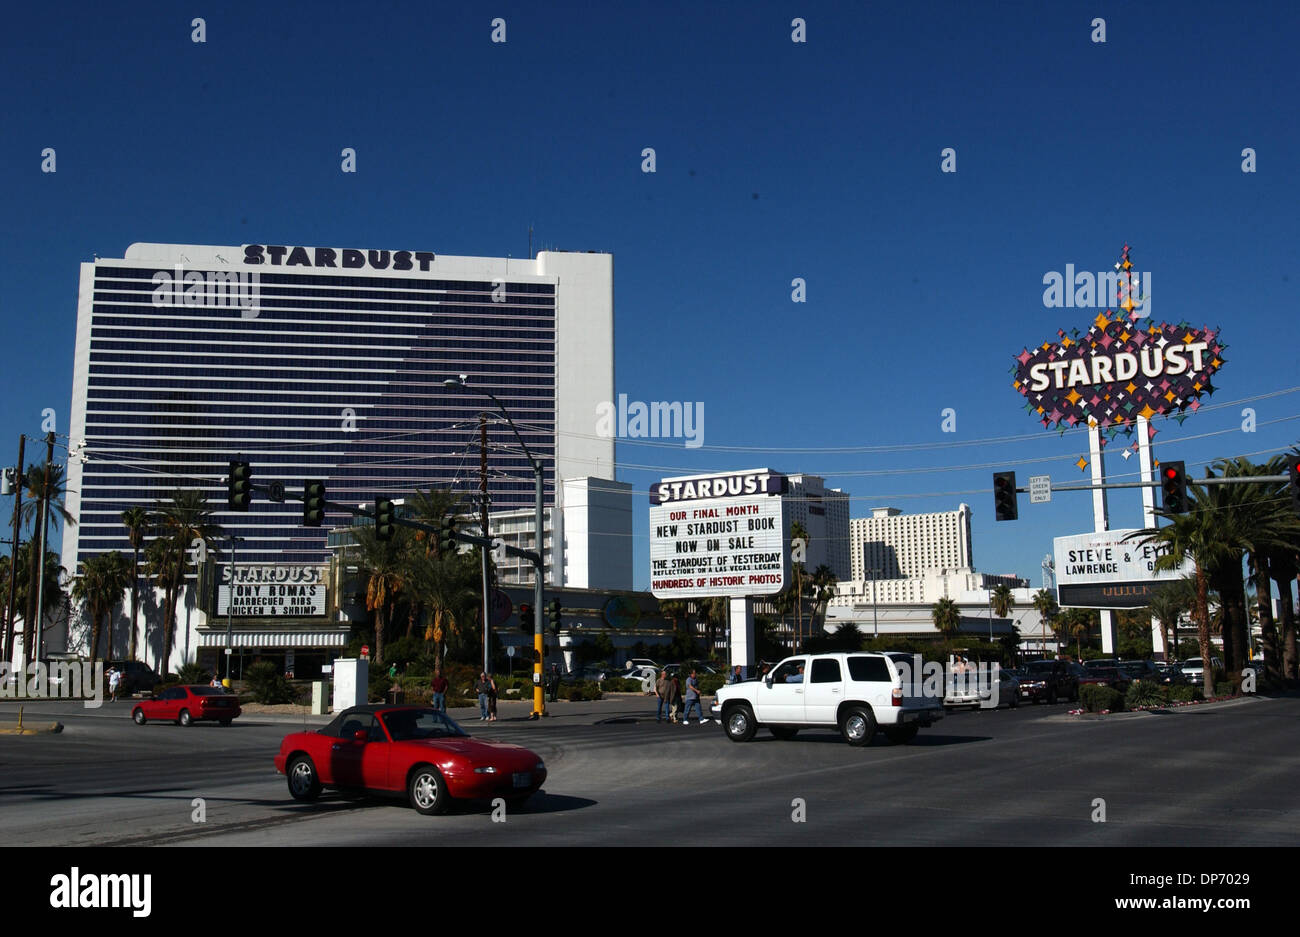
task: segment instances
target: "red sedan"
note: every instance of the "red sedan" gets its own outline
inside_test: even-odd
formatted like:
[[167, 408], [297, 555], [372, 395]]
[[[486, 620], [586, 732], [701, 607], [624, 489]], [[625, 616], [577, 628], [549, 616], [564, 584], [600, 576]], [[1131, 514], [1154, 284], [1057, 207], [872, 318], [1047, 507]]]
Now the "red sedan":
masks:
[[132, 718], [140, 726], [151, 720], [173, 721], [187, 727], [197, 721], [216, 721], [225, 726], [229, 726], [234, 718], [241, 714], [238, 698], [215, 687], [202, 685], [172, 687], [157, 693], [154, 697], [137, 702], [132, 709]]
[[445, 714], [428, 707], [369, 705], [345, 709], [327, 726], [315, 732], [295, 732], [284, 739], [274, 761], [277, 772], [286, 774], [290, 796], [301, 801], [315, 801], [323, 788], [384, 794], [404, 794], [419, 813], [427, 815], [444, 813], [453, 799], [482, 799], [502, 797], [510, 804], [520, 804], [538, 790], [548, 775], [540, 756], [518, 745], [473, 739]]

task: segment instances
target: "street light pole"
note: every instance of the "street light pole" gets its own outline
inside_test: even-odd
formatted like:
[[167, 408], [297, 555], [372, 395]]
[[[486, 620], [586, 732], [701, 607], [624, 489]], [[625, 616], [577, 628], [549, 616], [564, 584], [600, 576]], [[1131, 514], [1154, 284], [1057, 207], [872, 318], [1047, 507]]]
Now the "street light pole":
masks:
[[543, 500], [544, 491], [543, 467], [531, 453], [500, 401], [488, 390], [468, 385], [463, 375], [460, 379], [448, 379], [443, 382], [445, 387], [469, 390], [486, 396], [493, 401], [511, 429], [533, 468], [535, 479], [535, 514], [534, 607], [534, 706], [530, 718], [536, 719], [546, 714], [542, 682], [543, 662], [543, 593], [544, 555]]
[[237, 543], [245, 539], [231, 534], [229, 538], [232, 552], [229, 570], [229, 581], [227, 601], [227, 637], [225, 650], [226, 664], [226, 685], [231, 687], [231, 669], [233, 641], [233, 609], [235, 594], [235, 579], [236, 569]]

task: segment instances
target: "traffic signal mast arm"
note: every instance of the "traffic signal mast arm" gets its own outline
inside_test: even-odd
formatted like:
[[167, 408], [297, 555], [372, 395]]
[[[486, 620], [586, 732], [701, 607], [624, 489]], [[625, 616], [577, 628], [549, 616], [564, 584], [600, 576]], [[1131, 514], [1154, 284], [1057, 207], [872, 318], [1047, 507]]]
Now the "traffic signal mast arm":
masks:
[[[374, 519], [375, 515], [372, 511], [341, 503], [325, 500], [323, 503], [326, 509], [347, 513], [355, 517], [362, 516]], [[443, 531], [437, 526], [401, 517], [394, 516], [393, 524], [423, 531], [440, 536]], [[457, 531], [454, 536], [457, 541], [481, 546], [490, 549], [494, 548], [494, 542], [490, 539]], [[502, 544], [508, 555], [517, 556], [530, 560], [535, 566], [541, 562], [537, 552], [524, 550], [507, 544]], [[272, 490], [268, 484], [252, 483], [251, 489], [270, 496]], [[301, 494], [285, 494], [286, 500], [305, 501], [305, 491]]]

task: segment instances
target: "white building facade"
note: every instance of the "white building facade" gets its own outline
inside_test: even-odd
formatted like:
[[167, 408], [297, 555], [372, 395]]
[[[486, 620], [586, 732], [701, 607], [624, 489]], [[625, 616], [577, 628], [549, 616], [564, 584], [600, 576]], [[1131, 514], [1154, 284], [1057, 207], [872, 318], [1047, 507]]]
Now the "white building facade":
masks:
[[[70, 572], [88, 557], [115, 549], [131, 555], [120, 513], [131, 506], [150, 508], [178, 488], [203, 489], [224, 532], [239, 536], [239, 563], [307, 564], [325, 561], [327, 530], [349, 523], [348, 515], [330, 510], [322, 528], [302, 527], [300, 501], [275, 502], [256, 492], [248, 513], [227, 511], [225, 478], [230, 460], [249, 461], [255, 485], [279, 481], [293, 493], [307, 480], [324, 480], [328, 501], [365, 504], [377, 497], [403, 498], [429, 486], [477, 493], [478, 414], [488, 412], [489, 500], [494, 509], [528, 511], [530, 521], [535, 489], [530, 463], [492, 401], [473, 390], [444, 387], [443, 380], [455, 377], [496, 396], [543, 469], [547, 508], [563, 498], [557, 478], [614, 478], [614, 441], [594, 432], [596, 406], [613, 398], [613, 257], [603, 253], [542, 252], [532, 259], [449, 256], [432, 252], [255, 244], [232, 246], [135, 243], [120, 257], [81, 264], [69, 435], [82, 457], [69, 459], [67, 508], [80, 522], [64, 533], [62, 563]], [[187, 638], [179, 630], [170, 668], [184, 661]], [[189, 627], [205, 624], [198, 610]]]

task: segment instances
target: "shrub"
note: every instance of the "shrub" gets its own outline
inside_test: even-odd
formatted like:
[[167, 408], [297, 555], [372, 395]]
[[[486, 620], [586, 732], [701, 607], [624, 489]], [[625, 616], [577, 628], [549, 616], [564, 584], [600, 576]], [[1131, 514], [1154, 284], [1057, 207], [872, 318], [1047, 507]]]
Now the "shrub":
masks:
[[1176, 685], [1168, 688], [1168, 694], [1170, 702], [1190, 702], [1201, 697], [1198, 688], [1188, 685]]
[[179, 683], [190, 685], [208, 683], [213, 675], [195, 662], [183, 664], [176, 675]]
[[1130, 685], [1125, 695], [1125, 707], [1130, 710], [1138, 707], [1163, 705], [1169, 701], [1169, 695], [1164, 687], [1150, 680], [1135, 680]]
[[602, 698], [601, 686], [593, 681], [576, 681], [562, 684], [558, 696], [571, 701], [587, 701], [598, 700]]
[[255, 702], [266, 704], [294, 703], [297, 698], [297, 691], [282, 674], [277, 664], [272, 661], [259, 661], [247, 668], [244, 674], [246, 685]]
[[642, 692], [643, 688], [642, 682], [639, 680], [624, 678], [608, 678], [601, 683], [602, 692]]
[[1080, 701], [1087, 712], [1122, 711], [1124, 707], [1124, 695], [1110, 687], [1100, 685], [1090, 684], [1080, 687], [1079, 694]]
[[701, 674], [697, 679], [700, 691], [702, 696], [711, 696], [715, 694], [719, 688], [726, 684], [726, 674]]

